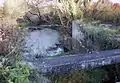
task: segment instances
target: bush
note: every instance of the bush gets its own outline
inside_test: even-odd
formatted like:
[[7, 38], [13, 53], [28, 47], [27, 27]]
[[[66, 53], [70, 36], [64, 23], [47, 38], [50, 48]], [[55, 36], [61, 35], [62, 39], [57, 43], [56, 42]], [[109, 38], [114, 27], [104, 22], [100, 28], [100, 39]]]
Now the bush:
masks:
[[54, 76], [51, 78], [54, 82], [55, 83], [101, 83], [103, 78], [104, 78], [104, 75], [108, 73], [103, 69], [96, 69], [92, 70], [88, 70], [90, 71], [84, 70], [73, 72], [69, 74], [67, 74], [63, 76]]
[[[116, 39], [118, 38], [116, 36], [120, 34], [119, 28], [117, 28], [117, 29], [113, 27], [111, 30], [109, 27], [106, 27], [98, 25], [93, 25], [89, 23], [87, 24], [85, 24], [85, 26], [83, 28], [85, 32], [84, 33], [86, 37], [85, 39], [85, 43], [86, 41], [85, 45], [88, 45], [89, 49], [94, 50], [98, 50], [96, 49], [101, 50], [105, 50], [116, 49], [120, 48], [120, 41]], [[90, 40], [92, 42], [90, 43], [91, 42], [88, 43], [86, 42]], [[97, 48], [93, 48], [96, 46], [97, 46]]]
[[21, 55], [20, 57], [21, 50], [23, 46], [23, 41], [25, 36], [26, 30], [14, 24], [14, 25], [9, 23], [7, 20], [9, 20], [10, 22], [10, 20], [6, 18], [2, 18], [1, 20], [0, 18], [0, 76], [1, 80], [0, 78], [0, 83], [23, 83], [21, 82], [25, 83], [29, 83], [28, 76], [29, 78], [29, 68], [25, 65], [20, 64], [21, 60]]
[[87, 18], [90, 18], [94, 20], [99, 20], [103, 23], [108, 23], [118, 25], [120, 24], [119, 21], [120, 23], [120, 7], [119, 3], [117, 4], [118, 3], [113, 4], [112, 2], [109, 2], [109, 0], [106, 1], [98, 0], [98, 2], [92, 4], [88, 9], [88, 10], [86, 14]]
[[29, 83], [29, 79], [28, 78], [30, 74], [29, 72], [29, 68], [25, 65], [23, 65], [19, 63], [17, 63], [16, 66], [12, 67], [9, 66], [4, 68], [5, 67], [0, 68], [0, 74], [1, 80], [0, 78], [1, 83]]

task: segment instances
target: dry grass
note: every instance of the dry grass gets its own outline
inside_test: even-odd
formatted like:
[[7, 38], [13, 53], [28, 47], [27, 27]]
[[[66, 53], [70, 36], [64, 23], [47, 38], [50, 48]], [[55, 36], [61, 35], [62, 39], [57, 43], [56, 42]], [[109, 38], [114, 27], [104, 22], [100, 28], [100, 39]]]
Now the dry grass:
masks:
[[[17, 17], [18, 19], [18, 15], [15, 15], [16, 13], [14, 15], [12, 14], [8, 14], [4, 8], [0, 8], [0, 76], [1, 80], [0, 78], [0, 83], [6, 83], [14, 81], [12, 80], [14, 79], [12, 78], [19, 80], [15, 83], [19, 83], [17, 82], [22, 80], [24, 79], [21, 79], [26, 75], [24, 75], [20, 78], [23, 71], [24, 73], [25, 74], [26, 69], [25, 71], [24, 69], [26, 68], [21, 68], [25, 66], [21, 65], [19, 68], [19, 64], [18, 64], [21, 59], [20, 55], [23, 44], [23, 42], [25, 35], [26, 30], [21, 27], [18, 27], [16, 20]], [[10, 76], [14, 74], [17, 73], [15, 74], [18, 75], [18, 78], [16, 78], [16, 75], [15, 78], [14, 77], [14, 76]], [[28, 81], [28, 79], [25, 78], [27, 77], [25, 77], [24, 81], [26, 79], [26, 81]], [[18, 72], [21, 72], [19, 75]], [[20, 70], [23, 69], [22, 71]], [[28, 69], [27, 71], [29, 71]]]
[[9, 5], [7, 8], [7, 4], [9, 3], [5, 3], [3, 7], [0, 7], [0, 53], [9, 53], [13, 51], [13, 50], [17, 48], [17, 49], [20, 48], [20, 43], [23, 37], [24, 37], [23, 34], [24, 36], [24, 31], [22, 31], [22, 29], [17, 26], [17, 24], [16, 20], [20, 14], [18, 15], [14, 15], [19, 13], [13, 12], [15, 14], [9, 14], [8, 9]]
[[20, 57], [20, 52], [22, 48], [23, 42], [25, 35], [25, 31], [27, 30], [25, 30], [20, 27], [18, 27], [15, 23], [11, 23], [13, 22], [11, 18], [11, 20], [6, 18], [2, 18], [0, 21], [0, 56], [5, 56], [1, 58], [3, 59], [6, 58], [6, 60], [4, 64], [5, 64], [4, 66], [9, 64], [7, 63], [13, 64], [17, 57]]
[[99, 20], [103, 22], [106, 22], [115, 23], [115, 24], [120, 22], [120, 4], [114, 4], [108, 1], [104, 2], [99, 2], [100, 0], [96, 3], [95, 3], [89, 7], [89, 9], [87, 14], [89, 17], [90, 15], [92, 19], [93, 17], [95, 20]]
[[[57, 19], [55, 17], [57, 16], [59, 19], [59, 23], [60, 21], [61, 25], [63, 25], [67, 26], [69, 22], [70, 21], [75, 19], [79, 19], [83, 17], [85, 8], [86, 7], [88, 6], [90, 2], [88, 0], [84, 1], [79, 0], [75, 1], [77, 0], [60, 0], [60, 2], [55, 1], [57, 2], [52, 1], [54, 2], [52, 2], [48, 1], [50, 2], [45, 2], [47, 3], [40, 1], [42, 0], [37, 0], [33, 1], [31, 0], [27, 0], [28, 6], [30, 6], [30, 9], [33, 13], [33, 15], [36, 15], [41, 18], [42, 16], [45, 18], [43, 20], [49, 21], [53, 21]], [[51, 11], [53, 16], [51, 16], [50, 12], [51, 14]], [[44, 16], [44, 15], [46, 16], [47, 13], [47, 17], [45, 17]], [[54, 17], [54, 19], [50, 19], [52, 18]], [[43, 5], [46, 4], [48, 5]], [[84, 4], [85, 3], [87, 4]]]

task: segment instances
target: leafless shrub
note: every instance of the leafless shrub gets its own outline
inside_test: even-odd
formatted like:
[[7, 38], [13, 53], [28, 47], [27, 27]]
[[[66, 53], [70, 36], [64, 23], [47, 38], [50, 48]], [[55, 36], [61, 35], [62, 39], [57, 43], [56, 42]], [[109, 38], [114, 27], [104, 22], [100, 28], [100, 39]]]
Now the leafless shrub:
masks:
[[20, 27], [17, 27], [17, 25], [13, 25], [8, 23], [6, 19], [6, 22], [4, 22], [5, 20], [5, 18], [1, 18], [3, 19], [0, 21], [0, 55], [7, 59], [5, 63], [4, 64], [8, 65], [8, 63], [12, 63], [13, 65], [13, 62], [17, 59], [15, 58], [20, 57], [20, 53], [22, 48], [23, 42], [25, 35], [26, 30]]
[[[71, 34], [70, 30], [71, 32], [70, 28], [71, 30], [71, 24], [72, 20], [80, 18], [82, 18], [84, 14], [84, 11], [88, 8], [86, 8], [89, 4], [90, 1], [88, 0], [82, 0], [84, 1], [78, 0], [64, 0], [56, 1], [58, 0], [48, 1], [48, 2], [44, 0], [45, 1], [41, 0], [26, 0], [27, 3], [30, 8], [30, 9], [29, 13], [33, 15], [36, 15], [39, 19], [39, 21], [45, 22], [49, 24], [57, 24], [62, 25], [65, 32], [70, 35]], [[29, 17], [28, 20], [30, 20]]]
[[[46, 2], [45, 0], [44, 1], [42, 0], [26, 0], [27, 3], [30, 8], [30, 9], [29, 13], [28, 11], [25, 17], [32, 23], [34, 23], [34, 21], [30, 18], [33, 16], [37, 16], [39, 20], [38, 24], [41, 24], [41, 22], [44, 23], [52, 25], [52, 24], [56, 24], [61, 26], [60, 28], [60, 32], [62, 36], [62, 41], [64, 41], [64, 42], [72, 36], [72, 31], [71, 33], [72, 29], [71, 31], [72, 27], [72, 21], [75, 19], [80, 19], [84, 17], [85, 11], [87, 11], [87, 7], [89, 6], [90, 1], [88, 0], [82, 0], [84, 1], [80, 0], [58, 0], [60, 1], [55, 0]], [[28, 14], [30, 15], [27, 15]]]
[[106, 24], [106, 22], [110, 23], [119, 24], [120, 20], [119, 15], [120, 17], [120, 5], [116, 3], [114, 4], [108, 0], [98, 0], [98, 2], [93, 4], [93, 5], [90, 6], [90, 10], [89, 8], [87, 15], [86, 13], [87, 16], [92, 16], [90, 17], [95, 19], [93, 20], [100, 20], [101, 22], [105, 22]]

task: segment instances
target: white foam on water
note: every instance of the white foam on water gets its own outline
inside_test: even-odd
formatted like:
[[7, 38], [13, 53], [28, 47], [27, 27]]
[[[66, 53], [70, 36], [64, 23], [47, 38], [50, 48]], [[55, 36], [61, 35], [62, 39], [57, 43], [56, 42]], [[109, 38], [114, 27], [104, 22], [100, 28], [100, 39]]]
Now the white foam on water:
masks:
[[58, 32], [54, 30], [46, 28], [42, 30], [37, 30], [30, 32], [29, 36], [27, 38], [26, 36], [25, 42], [26, 40], [26, 45], [24, 45], [28, 48], [26, 49], [30, 49], [30, 54], [35, 55], [45, 54], [46, 56], [47, 52], [46, 49], [49, 49], [50, 47], [54, 47], [56, 46], [54, 45], [59, 43], [59, 38], [60, 36]]

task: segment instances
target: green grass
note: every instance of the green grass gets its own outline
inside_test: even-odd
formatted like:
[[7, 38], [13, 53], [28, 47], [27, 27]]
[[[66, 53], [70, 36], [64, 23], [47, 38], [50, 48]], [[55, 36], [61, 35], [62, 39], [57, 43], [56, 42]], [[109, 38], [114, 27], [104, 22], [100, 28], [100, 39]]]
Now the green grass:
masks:
[[120, 35], [120, 31], [118, 26], [118, 28], [114, 27], [116, 28], [112, 27], [112, 30], [111, 28], [98, 25], [93, 25], [89, 23], [87, 24], [85, 24], [85, 26], [83, 28], [85, 32], [83, 33], [85, 34], [87, 39], [86, 40], [90, 39], [90, 41], [91, 39], [93, 44], [98, 44], [98, 45], [100, 48], [100, 50], [115, 49], [120, 48], [120, 41], [117, 41], [116, 38], [117, 35]]
[[57, 75], [59, 76], [53, 76], [49, 79], [53, 79], [51, 80], [55, 83], [100, 83], [102, 80], [105, 74], [108, 74], [106, 73], [108, 72], [103, 69], [96, 69], [92, 70], [86, 70], [76, 71], [69, 74], [66, 74], [61, 76]]

